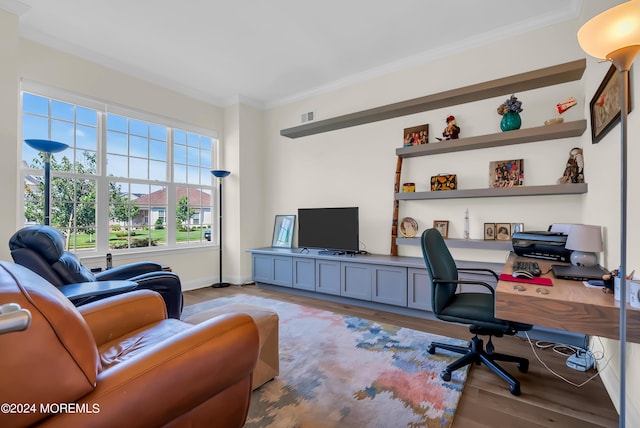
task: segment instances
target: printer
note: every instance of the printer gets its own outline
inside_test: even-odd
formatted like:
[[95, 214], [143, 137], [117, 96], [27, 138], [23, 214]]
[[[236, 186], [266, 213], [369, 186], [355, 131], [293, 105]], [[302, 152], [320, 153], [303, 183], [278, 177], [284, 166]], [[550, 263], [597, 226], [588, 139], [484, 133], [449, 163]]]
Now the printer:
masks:
[[571, 251], [565, 248], [568, 235], [560, 232], [540, 231], [528, 231], [526, 232], [517, 232], [512, 235], [512, 243], [514, 251], [517, 255], [521, 256], [565, 262], [570, 262]]

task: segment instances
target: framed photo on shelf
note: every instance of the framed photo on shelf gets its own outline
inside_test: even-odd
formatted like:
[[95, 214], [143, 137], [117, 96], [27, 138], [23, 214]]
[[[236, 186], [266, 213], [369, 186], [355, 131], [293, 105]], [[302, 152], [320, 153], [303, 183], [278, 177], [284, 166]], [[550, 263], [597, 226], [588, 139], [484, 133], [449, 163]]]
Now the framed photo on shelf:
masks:
[[433, 228], [437, 229], [440, 233], [445, 239], [448, 238], [449, 221], [447, 220], [434, 220], [433, 223]]
[[[592, 139], [592, 145], [597, 143], [620, 121], [621, 113], [619, 92], [620, 94], [620, 74], [614, 65], [611, 65], [601, 84], [596, 91], [590, 103], [590, 116]], [[627, 96], [628, 102], [628, 110], [630, 113], [632, 107], [630, 81], [626, 81], [628, 90]]]
[[275, 218], [271, 247], [291, 248], [293, 239], [295, 221], [296, 215], [276, 215]]
[[405, 130], [403, 135], [404, 139], [403, 143], [403, 147], [407, 147], [419, 145], [428, 143], [428, 136], [429, 124], [422, 125], [403, 129]]
[[505, 241], [511, 240], [511, 223], [497, 223], [495, 228], [495, 232], [496, 240], [500, 240]]
[[484, 240], [495, 240], [496, 238], [496, 234], [495, 232], [496, 228], [496, 224], [494, 223], [484, 223]]
[[524, 186], [524, 159], [513, 159], [511, 160], [491, 161], [489, 167], [489, 187], [493, 188], [510, 187]]
[[523, 232], [524, 230], [524, 224], [522, 223], [511, 223], [511, 235], [512, 235], [518, 232]]

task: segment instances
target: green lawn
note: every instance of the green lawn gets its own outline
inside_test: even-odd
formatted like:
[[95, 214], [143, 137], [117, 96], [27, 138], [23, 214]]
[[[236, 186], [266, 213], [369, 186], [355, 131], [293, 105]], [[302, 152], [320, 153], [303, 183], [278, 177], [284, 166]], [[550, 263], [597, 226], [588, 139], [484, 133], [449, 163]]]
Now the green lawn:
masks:
[[[78, 233], [76, 236], [76, 248], [79, 249], [95, 248], [95, 234]], [[195, 230], [190, 232], [184, 232], [180, 231], [176, 232], [176, 242], [200, 241], [201, 237], [205, 230]], [[159, 245], [166, 244], [166, 229], [160, 230], [151, 230], [151, 239]], [[126, 232], [111, 232], [109, 235], [110, 248], [119, 241], [123, 241], [122, 244], [127, 240]], [[131, 239], [146, 239], [148, 231], [134, 231]], [[124, 236], [119, 237], [120, 234], [124, 234]]]

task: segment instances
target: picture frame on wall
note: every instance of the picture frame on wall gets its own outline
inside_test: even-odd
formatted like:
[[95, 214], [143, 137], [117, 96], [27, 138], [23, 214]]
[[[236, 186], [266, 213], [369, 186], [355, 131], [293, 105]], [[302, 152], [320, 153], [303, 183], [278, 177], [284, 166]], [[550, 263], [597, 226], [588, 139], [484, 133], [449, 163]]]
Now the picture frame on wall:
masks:
[[494, 223], [484, 223], [484, 240], [495, 240], [496, 238], [495, 230], [496, 224]]
[[[604, 78], [590, 102], [590, 116], [592, 139], [592, 144], [596, 144], [600, 142], [604, 136], [620, 122], [621, 115], [620, 102], [620, 74], [615, 66], [611, 65]], [[631, 112], [632, 107], [630, 81], [626, 81], [628, 90], [627, 96], [628, 102], [628, 111]]]
[[506, 241], [511, 240], [511, 223], [497, 223], [496, 225], [495, 232], [496, 240]]
[[276, 215], [275, 218], [271, 247], [289, 248], [293, 248], [292, 247], [296, 215]]
[[434, 228], [439, 231], [443, 238], [448, 238], [449, 221], [447, 220], [434, 220], [433, 223], [433, 228]]

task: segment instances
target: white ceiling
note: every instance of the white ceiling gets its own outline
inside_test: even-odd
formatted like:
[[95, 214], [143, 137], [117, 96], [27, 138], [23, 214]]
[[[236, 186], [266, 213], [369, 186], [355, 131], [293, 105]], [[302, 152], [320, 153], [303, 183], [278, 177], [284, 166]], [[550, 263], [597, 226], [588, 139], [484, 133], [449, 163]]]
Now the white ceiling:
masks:
[[577, 17], [583, 0], [320, 0], [0, 0], [0, 7], [20, 16], [20, 32], [21, 36], [218, 105], [225, 105], [241, 100], [259, 107], [270, 107], [310, 93], [486, 43]]

